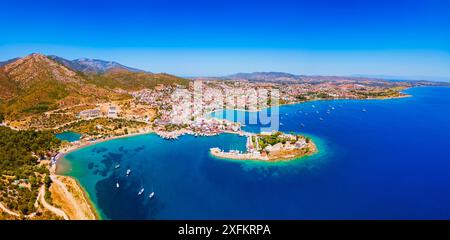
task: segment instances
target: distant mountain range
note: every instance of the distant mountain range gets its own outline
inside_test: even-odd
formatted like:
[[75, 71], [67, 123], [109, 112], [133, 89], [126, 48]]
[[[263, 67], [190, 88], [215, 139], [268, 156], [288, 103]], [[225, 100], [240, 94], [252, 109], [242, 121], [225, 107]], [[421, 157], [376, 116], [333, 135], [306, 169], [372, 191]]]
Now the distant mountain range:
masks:
[[399, 80], [406, 81], [427, 81], [446, 82], [450, 82], [450, 78], [431, 76], [409, 76], [389, 75], [377, 75], [359, 74], [355, 74], [351, 76], [360, 77], [375, 78], [392, 80], [399, 81]]
[[132, 72], [146, 72], [139, 69], [128, 67], [116, 62], [111, 61], [107, 61], [96, 59], [83, 58], [72, 60], [68, 60], [58, 56], [50, 55], [49, 58], [54, 60], [76, 71], [79, 71], [85, 73], [92, 73], [99, 74], [104, 73], [112, 69], [123, 69]]
[[[99, 74], [104, 73], [111, 69], [123, 69], [132, 72], [144, 72], [146, 71], [135, 68], [129, 67], [113, 61], [108, 61], [96, 59], [85, 58], [81, 58], [73, 60], [69, 60], [58, 56], [52, 55], [47, 56], [47, 57], [75, 71], [86, 73], [94, 73]], [[15, 61], [21, 58], [14, 58], [6, 61], [0, 62], [0, 67], [4, 66]]]
[[421, 80], [423, 79], [409, 80], [408, 79], [402, 80], [400, 77], [394, 78], [393, 77], [389, 78], [383, 75], [371, 76], [360, 75], [350, 76], [325, 76], [297, 75], [289, 73], [281, 72], [254, 72], [250, 73], [239, 73], [217, 78], [211, 78], [209, 79], [232, 80], [244, 80], [258, 82], [265, 82], [288, 83], [301, 83], [299, 82], [308, 83], [312, 83], [330, 81], [338, 81], [342, 80], [353, 81], [357, 82], [358, 81], [384, 82], [401, 81], [412, 81], [418, 85], [450, 85], [446, 82], [436, 81]]
[[19, 59], [20, 58], [15, 58], [5, 61], [1, 61], [0, 63], [0, 67], [1, 67], [15, 61]]
[[146, 88], [154, 88], [157, 84], [174, 85], [188, 85], [189, 80], [164, 73], [156, 74], [128, 67], [115, 62], [110, 62], [101, 60], [87, 59], [68, 60], [55, 56], [47, 56], [40, 54], [32, 54], [22, 58], [17, 58], [4, 62], [0, 66], [0, 112], [4, 113], [8, 118], [19, 118], [63, 107], [86, 103], [92, 103], [128, 98], [129, 96], [122, 91], [134, 91]]
[[219, 78], [223, 80], [229, 79], [227, 80], [244, 80], [258, 82], [263, 82], [286, 83], [309, 83], [329, 81], [346, 80], [359, 81], [368, 80], [372, 80], [386, 81], [383, 79], [378, 79], [362, 77], [357, 77], [335, 76], [319, 76], [301, 75], [297, 75], [289, 73], [281, 72], [254, 72], [250, 73], [239, 73], [222, 77]]
[[238, 73], [224, 77], [225, 78], [234, 79], [238, 80], [239, 79], [251, 80], [256, 81], [277, 81], [290, 80], [301, 79], [301, 77], [293, 74], [281, 72], [254, 72], [252, 73]]

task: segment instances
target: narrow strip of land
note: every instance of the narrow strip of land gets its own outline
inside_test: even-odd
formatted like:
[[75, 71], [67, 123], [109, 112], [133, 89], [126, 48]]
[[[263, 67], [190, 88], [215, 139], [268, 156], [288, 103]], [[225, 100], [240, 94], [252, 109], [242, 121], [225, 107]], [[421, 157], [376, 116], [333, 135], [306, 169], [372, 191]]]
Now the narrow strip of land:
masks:
[[53, 186], [52, 195], [57, 193], [59, 197], [57, 197], [61, 205], [63, 210], [65, 210], [70, 219], [85, 220], [93, 220], [97, 218], [87, 199], [83, 192], [74, 180], [67, 178], [61, 180], [57, 175], [51, 175], [51, 179], [54, 185]]
[[60, 209], [53, 206], [46, 202], [44, 197], [45, 195], [45, 186], [42, 186], [39, 191], [38, 197], [39, 201], [42, 205], [42, 206], [56, 215], [61, 217], [65, 220], [69, 220], [69, 218], [66, 214], [65, 212]]

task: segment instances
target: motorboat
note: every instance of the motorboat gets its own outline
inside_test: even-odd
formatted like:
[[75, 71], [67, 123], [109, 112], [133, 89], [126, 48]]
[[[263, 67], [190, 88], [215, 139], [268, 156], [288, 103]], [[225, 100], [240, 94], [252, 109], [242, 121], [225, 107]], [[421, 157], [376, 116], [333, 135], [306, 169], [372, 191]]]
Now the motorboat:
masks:
[[138, 192], [138, 196], [142, 195], [144, 191], [144, 188], [140, 188], [142, 189]]

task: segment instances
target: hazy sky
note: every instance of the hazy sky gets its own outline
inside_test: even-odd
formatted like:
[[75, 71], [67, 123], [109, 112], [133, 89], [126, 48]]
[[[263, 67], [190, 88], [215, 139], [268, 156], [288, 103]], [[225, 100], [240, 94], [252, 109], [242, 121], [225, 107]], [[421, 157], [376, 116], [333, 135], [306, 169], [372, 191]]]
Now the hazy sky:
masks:
[[351, 75], [356, 74], [385, 75], [398, 75], [419, 78], [450, 79], [450, 1], [442, 0], [399, 0], [387, 1], [379, 0], [343, 1], [319, 0], [297, 1], [274, 0], [244, 1], [231, 0], [205, 1], [97, 1], [43, 1], [10, 1], [2, 3], [0, 43], [0, 61], [34, 52], [57, 55], [70, 59], [85, 57], [112, 60], [131, 66], [155, 72], [167, 72], [184, 76], [205, 75], [223, 75], [238, 72], [265, 71], [282, 71], [301, 74]]

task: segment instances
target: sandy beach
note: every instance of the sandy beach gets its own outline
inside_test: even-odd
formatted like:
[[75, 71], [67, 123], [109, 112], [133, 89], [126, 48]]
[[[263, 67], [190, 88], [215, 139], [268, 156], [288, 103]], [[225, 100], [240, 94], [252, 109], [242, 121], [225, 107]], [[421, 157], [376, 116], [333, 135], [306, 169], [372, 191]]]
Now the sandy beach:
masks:
[[94, 220], [101, 219], [97, 211], [92, 202], [85, 191], [80, 185], [77, 180], [69, 176], [51, 175], [52, 183], [50, 190], [54, 204], [56, 205], [65, 212], [70, 220]]

